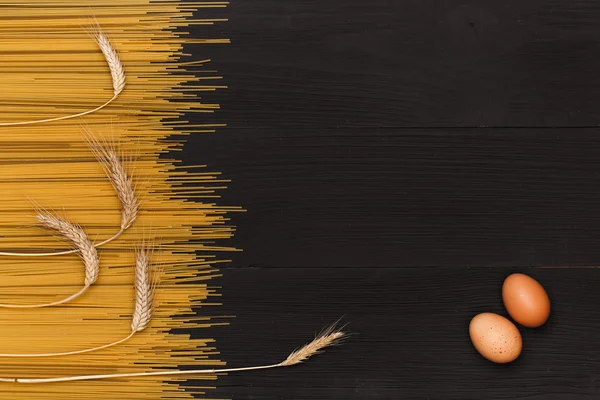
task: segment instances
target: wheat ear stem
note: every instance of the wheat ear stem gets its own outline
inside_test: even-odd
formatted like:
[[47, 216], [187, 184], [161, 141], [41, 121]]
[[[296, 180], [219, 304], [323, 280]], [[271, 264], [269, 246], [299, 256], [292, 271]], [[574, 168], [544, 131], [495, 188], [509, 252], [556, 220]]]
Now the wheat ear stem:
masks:
[[96, 112], [106, 107], [116, 99], [124, 89], [126, 76], [122, 63], [115, 49], [111, 44], [107, 36], [97, 27], [93, 34], [94, 38], [105, 58], [110, 70], [113, 86], [113, 96], [105, 103], [95, 108], [80, 113], [59, 117], [37, 120], [16, 122], [0, 123], [0, 127], [26, 125], [51, 122], [58, 121], [80, 117]]
[[186, 375], [205, 374], [226, 373], [268, 369], [282, 367], [279, 363], [271, 365], [248, 367], [225, 369], [211, 369], [195, 370], [173, 371], [142, 372], [136, 373], [109, 374], [89, 375], [75, 376], [56, 378], [0, 378], [0, 382], [8, 382], [29, 384], [38, 383], [48, 383], [65, 382], [89, 380], [115, 379], [120, 378], [140, 377], [161, 376]]
[[[34, 253], [7, 252], [0, 252], [0, 256], [26, 257], [36, 257], [55, 256], [73, 254], [78, 252], [78, 249], [72, 249], [70, 250], [65, 250], [56, 252]], [[125, 231], [125, 229], [121, 229], [111, 237], [100, 242], [94, 243], [94, 247], [98, 248], [113, 241], [122, 235]]]
[[26, 305], [4, 304], [0, 304], [0, 307], [7, 308], [40, 308], [54, 306], [66, 303], [81, 296], [97, 279], [99, 272], [99, 259], [96, 249], [90, 239], [82, 228], [56, 216], [45, 211], [40, 211], [37, 217], [39, 222], [47, 229], [55, 232], [64, 239], [72, 243], [76, 248], [85, 266], [85, 277], [84, 286], [77, 292], [64, 299], [49, 303]]
[[28, 353], [20, 354], [14, 354], [10, 353], [4, 354], [0, 353], [0, 357], [21, 358], [31, 358], [52, 357], [65, 356], [81, 354], [87, 353], [104, 349], [112, 347], [123, 343], [129, 339], [133, 336], [135, 332], [132, 332], [126, 337], [114, 342], [92, 348], [66, 352], [52, 353], [43, 353], [35, 354], [37, 353], [26, 354]]
[[319, 353], [326, 347], [338, 344], [347, 335], [343, 332], [335, 329], [335, 325], [329, 328], [308, 344], [293, 352], [283, 361], [276, 364], [257, 366], [233, 368], [192, 370], [174, 371], [161, 371], [132, 373], [110, 374], [87, 375], [52, 378], [0, 378], [0, 382], [7, 382], [31, 384], [36, 383], [49, 383], [109, 379], [139, 377], [162, 376], [209, 374], [238, 372], [269, 369], [283, 367], [287, 367], [298, 364]]
[[0, 307], [3, 308], [28, 309], [26, 308], [42, 308], [55, 306], [67, 303], [79, 297], [86, 292], [91, 285], [84, 285], [79, 291], [73, 294], [66, 298], [49, 303], [37, 304], [26, 305], [8, 304], [1, 304], [0, 302]]
[[106, 107], [116, 99], [119, 96], [115, 94], [112, 98], [100, 106], [90, 110], [76, 114], [66, 116], [44, 119], [40, 120], [28, 121], [15, 122], [5, 123], [0, 123], [0, 127], [13, 126], [26, 125], [42, 123], [53, 122], [58, 121], [80, 117], [96, 112]]

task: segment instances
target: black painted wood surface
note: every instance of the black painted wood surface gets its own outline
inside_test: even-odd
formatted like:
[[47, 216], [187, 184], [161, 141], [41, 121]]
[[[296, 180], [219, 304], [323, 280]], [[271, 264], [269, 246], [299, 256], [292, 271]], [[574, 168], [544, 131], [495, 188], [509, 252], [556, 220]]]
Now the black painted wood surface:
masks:
[[[189, 46], [196, 59], [210, 57], [230, 89], [203, 96], [223, 106], [215, 115], [196, 115], [195, 121], [228, 123], [214, 134], [192, 136], [183, 151], [185, 162], [206, 164], [232, 181], [219, 202], [245, 207], [247, 213], [231, 215], [238, 230], [230, 245], [244, 249], [222, 268], [222, 307], [197, 310], [200, 314], [235, 315], [230, 325], [214, 329], [221, 356], [230, 366], [278, 362], [316, 330], [341, 316], [355, 335], [344, 345], [295, 368], [225, 376], [218, 381], [214, 396], [237, 399], [508, 399], [549, 400], [600, 399], [600, 269], [600, 182], [600, 2], [554, 0], [546, 1], [239, 0], [213, 15], [231, 19], [208, 30], [212, 36], [232, 38], [230, 46]], [[505, 366], [493, 365], [477, 355], [468, 338], [468, 320], [485, 310], [505, 314], [499, 293], [503, 279], [516, 270], [530, 274], [545, 286], [554, 305], [549, 323], [539, 330], [523, 329], [524, 351], [518, 362]], [[207, 35], [203, 26], [197, 36]]]

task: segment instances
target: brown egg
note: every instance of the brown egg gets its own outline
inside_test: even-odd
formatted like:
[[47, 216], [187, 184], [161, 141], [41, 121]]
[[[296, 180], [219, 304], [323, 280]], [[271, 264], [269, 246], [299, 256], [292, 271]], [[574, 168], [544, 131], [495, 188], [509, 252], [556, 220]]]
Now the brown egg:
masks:
[[471, 321], [469, 327], [469, 332], [471, 340], [475, 348], [482, 356], [491, 361], [497, 363], [508, 363], [513, 361], [520, 355], [522, 348], [522, 339], [519, 331], [515, 325], [505, 317], [492, 313], [482, 313], [475, 316]]
[[543, 325], [548, 319], [550, 312], [550, 300], [544, 288], [534, 279], [524, 274], [516, 273], [507, 277], [504, 282], [502, 289], [502, 295], [504, 304], [506, 309], [512, 318], [518, 323], [526, 327], [534, 328]]

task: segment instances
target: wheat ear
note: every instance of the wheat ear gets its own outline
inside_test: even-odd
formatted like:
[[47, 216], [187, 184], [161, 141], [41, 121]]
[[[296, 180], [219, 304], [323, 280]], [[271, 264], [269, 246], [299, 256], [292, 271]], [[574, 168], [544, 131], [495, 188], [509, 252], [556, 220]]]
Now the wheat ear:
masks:
[[313, 341], [293, 352], [283, 361], [276, 364], [248, 367], [220, 369], [185, 370], [179, 371], [165, 371], [111, 374], [88, 375], [52, 378], [0, 378], [0, 382], [29, 383], [46, 383], [91, 380], [157, 376], [188, 375], [226, 373], [269, 369], [281, 367], [286, 367], [298, 364], [321, 352], [327, 347], [337, 345], [346, 337], [346, 333], [336, 328], [336, 325], [332, 325], [321, 334], [316, 337]]
[[[123, 165], [115, 150], [106, 145], [101, 145], [88, 131], [87, 140], [90, 148], [105, 171], [116, 192], [121, 204], [121, 219], [119, 231], [109, 238], [94, 244], [95, 248], [111, 242], [116, 239], [126, 231], [133, 223], [137, 217], [139, 209], [139, 202], [135, 192], [132, 178], [128, 175], [127, 171]], [[78, 247], [74, 249], [51, 252], [32, 253], [10, 252], [0, 252], [0, 256], [40, 257], [45, 256], [53, 256], [71, 254], [80, 251]]]
[[45, 228], [55, 232], [62, 238], [72, 243], [76, 248], [85, 266], [85, 278], [84, 285], [79, 291], [64, 299], [49, 303], [26, 305], [0, 304], [0, 307], [9, 308], [38, 308], [54, 306], [66, 303], [73, 300], [81, 295], [97, 280], [99, 272], [99, 260], [96, 248], [82, 228], [46, 211], [40, 211], [36, 218]]
[[129, 335], [117, 341], [111, 343], [96, 347], [66, 352], [54, 353], [48, 353], [0, 354], [0, 357], [9, 357], [28, 358], [64, 356], [88, 353], [112, 347], [125, 342], [137, 333], [145, 329], [151, 321], [152, 313], [154, 292], [158, 281], [158, 273], [152, 277], [150, 272], [151, 266], [150, 264], [152, 251], [145, 246], [138, 250], [136, 254], [135, 279], [134, 283], [135, 289], [135, 304], [132, 316], [131, 331]]
[[99, 48], [103, 54], [110, 70], [113, 86], [113, 96], [103, 104], [95, 108], [76, 114], [59, 117], [38, 120], [17, 122], [0, 123], [0, 127], [7, 126], [12, 126], [25, 125], [58, 121], [84, 116], [100, 110], [106, 107], [116, 99], [124, 89], [126, 82], [126, 76], [123, 65], [117, 52], [106, 35], [105, 35], [97, 24], [92, 30], [92, 34]]
[[282, 366], [290, 366], [304, 362], [309, 358], [323, 351], [325, 348], [339, 344], [343, 340], [346, 335], [342, 330], [336, 330], [337, 323], [327, 328], [312, 341], [291, 353], [285, 360], [277, 365]]
[[105, 141], [102, 145], [90, 130], [85, 130], [86, 138], [89, 148], [93, 152], [109, 178], [121, 203], [121, 215], [120, 230], [113, 236], [99, 244], [105, 244], [115, 239], [133, 224], [137, 217], [139, 209], [139, 201], [136, 195], [132, 178], [128, 174], [120, 159], [114, 147], [109, 145]]
[[136, 257], [135, 278], [135, 303], [131, 326], [131, 335], [144, 330], [150, 322], [152, 316], [154, 293], [157, 281], [156, 279], [153, 280], [150, 273], [150, 261], [151, 253], [147, 246], [137, 251]]

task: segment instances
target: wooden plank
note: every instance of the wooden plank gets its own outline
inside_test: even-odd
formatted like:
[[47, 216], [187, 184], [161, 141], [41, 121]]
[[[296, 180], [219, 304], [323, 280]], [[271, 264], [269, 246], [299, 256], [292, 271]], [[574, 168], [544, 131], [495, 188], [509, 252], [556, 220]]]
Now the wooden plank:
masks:
[[[573, 270], [569, 269], [461, 268], [350, 268], [341, 273], [337, 268], [300, 269], [288, 268], [246, 268], [227, 270], [221, 280], [224, 306], [201, 311], [235, 314], [230, 326], [216, 329], [218, 347], [230, 366], [277, 362], [300, 344], [311, 340], [314, 331], [344, 315], [350, 331], [355, 333], [344, 346], [332, 349], [299, 367], [227, 376], [219, 380], [217, 394], [238, 399], [289, 399], [302, 400], [325, 399], [504, 399], [525, 398], [533, 400], [552, 399], [593, 399], [600, 393], [600, 311], [597, 306], [600, 299], [600, 269]], [[494, 365], [475, 353], [468, 336], [468, 322], [479, 312], [504, 312], [500, 292], [503, 279], [514, 270], [528, 273], [544, 284], [552, 300], [553, 309], [550, 321], [540, 329], [521, 329], [525, 348], [519, 360], [509, 365]]]
[[[557, 0], [550, 1], [484, 0], [441, 1], [337, 0], [254, 0], [232, 2], [230, 7], [216, 15], [228, 17], [230, 22], [214, 26], [214, 34], [232, 38], [232, 45], [211, 47], [189, 46], [196, 59], [210, 57], [230, 89], [207, 97], [210, 102], [218, 100], [224, 109], [216, 118], [235, 127], [316, 128], [320, 127], [491, 126], [597, 126], [600, 94], [600, 2]], [[200, 26], [196, 35], [206, 35], [206, 27]], [[213, 16], [214, 11], [204, 11], [201, 15]]]
[[223, 193], [222, 204], [243, 205], [248, 212], [233, 216], [238, 231], [231, 243], [245, 251], [234, 255], [234, 265], [247, 265], [299, 267], [339, 267], [468, 266], [481, 267], [516, 265], [598, 265], [600, 261], [600, 173], [600, 129], [431, 129], [404, 130], [384, 129], [339, 129], [291, 130], [225, 129], [216, 134], [192, 136], [182, 155], [188, 163], [203, 162], [233, 181]]

